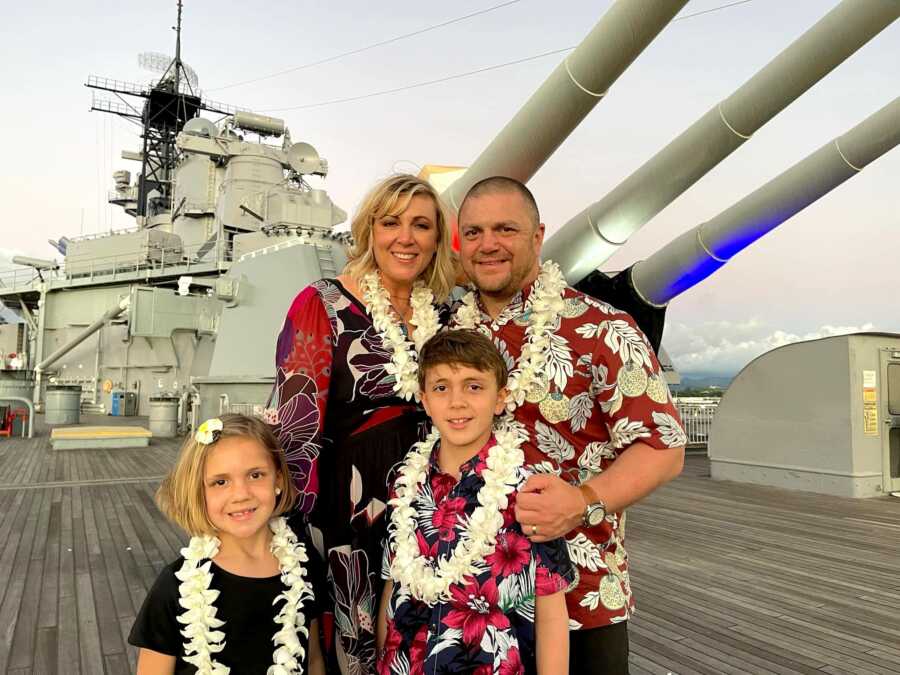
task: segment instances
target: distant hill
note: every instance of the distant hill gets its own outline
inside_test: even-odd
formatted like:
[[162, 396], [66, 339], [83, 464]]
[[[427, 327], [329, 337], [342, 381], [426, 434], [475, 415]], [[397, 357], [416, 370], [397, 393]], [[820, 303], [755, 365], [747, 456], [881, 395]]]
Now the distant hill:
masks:
[[734, 375], [722, 374], [686, 374], [682, 373], [680, 385], [671, 387], [673, 390], [696, 389], [706, 389], [714, 387], [724, 390], [730, 385]]

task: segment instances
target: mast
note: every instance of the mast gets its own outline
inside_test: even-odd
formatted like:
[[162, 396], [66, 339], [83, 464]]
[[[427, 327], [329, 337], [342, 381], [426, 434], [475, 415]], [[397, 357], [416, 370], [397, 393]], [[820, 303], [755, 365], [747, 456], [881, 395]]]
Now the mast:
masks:
[[[138, 178], [135, 214], [143, 226], [155, 215], [172, 211], [172, 179], [178, 155], [174, 140], [187, 121], [199, 115], [201, 110], [227, 115], [234, 115], [242, 109], [202, 99], [195, 73], [181, 60], [182, 0], [177, 1], [176, 44], [175, 57], [170, 60], [164, 55], [151, 53], [146, 63], [141, 59], [141, 63], [162, 74], [158, 81], [150, 86], [94, 76], [89, 76], [86, 86], [93, 89], [111, 92], [117, 100], [93, 98], [91, 109], [111, 113], [139, 123], [142, 128], [141, 172]], [[122, 95], [144, 99], [142, 110], [131, 104]], [[169, 64], [157, 67], [156, 58], [166, 59]]]
[[180, 76], [183, 66], [181, 59], [181, 34], [182, 12], [182, 0], [178, 0], [177, 7], [176, 41], [176, 46], [174, 62], [174, 88], [175, 92], [179, 92], [179, 84]]

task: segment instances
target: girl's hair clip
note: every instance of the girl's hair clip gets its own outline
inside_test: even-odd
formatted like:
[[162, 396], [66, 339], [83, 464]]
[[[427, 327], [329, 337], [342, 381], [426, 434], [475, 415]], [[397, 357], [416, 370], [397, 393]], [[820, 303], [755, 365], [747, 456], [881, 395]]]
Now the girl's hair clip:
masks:
[[209, 445], [215, 442], [217, 433], [223, 431], [223, 422], [218, 418], [211, 418], [200, 425], [195, 433], [194, 437], [197, 442], [203, 445]]

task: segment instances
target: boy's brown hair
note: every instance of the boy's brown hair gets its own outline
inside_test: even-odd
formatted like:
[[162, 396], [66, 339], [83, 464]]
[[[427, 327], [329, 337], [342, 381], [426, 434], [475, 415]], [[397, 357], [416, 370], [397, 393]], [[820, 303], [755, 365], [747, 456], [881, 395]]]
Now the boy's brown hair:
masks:
[[185, 440], [175, 465], [163, 480], [156, 494], [156, 503], [164, 515], [192, 536], [211, 535], [216, 531], [208, 516], [205, 499], [204, 478], [206, 459], [211, 449], [223, 438], [250, 438], [258, 442], [271, 453], [273, 464], [277, 472], [276, 485], [282, 492], [277, 496], [273, 516], [278, 516], [290, 511], [296, 501], [298, 494], [291, 478], [286, 457], [270, 427], [259, 418], [232, 413], [219, 416], [223, 429], [214, 433], [214, 441], [208, 444], [199, 443], [193, 434]]
[[438, 365], [467, 366], [479, 371], [491, 373], [494, 377], [499, 390], [507, 384], [508, 368], [500, 353], [488, 337], [474, 330], [458, 329], [438, 333], [425, 343], [419, 355], [418, 381], [420, 390], [424, 390], [426, 377], [429, 370]]

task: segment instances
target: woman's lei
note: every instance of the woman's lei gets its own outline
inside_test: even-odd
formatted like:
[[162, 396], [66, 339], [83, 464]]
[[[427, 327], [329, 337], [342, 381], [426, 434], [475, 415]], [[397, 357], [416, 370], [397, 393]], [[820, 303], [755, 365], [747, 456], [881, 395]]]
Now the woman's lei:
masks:
[[434, 297], [430, 288], [420, 281], [416, 282], [412, 291], [410, 302], [413, 311], [410, 323], [415, 327], [412, 334], [412, 342], [408, 339], [399, 321], [394, 314], [388, 293], [382, 284], [378, 273], [372, 272], [363, 277], [360, 287], [374, 326], [384, 343], [392, 352], [391, 362], [385, 366], [386, 371], [395, 376], [394, 390], [405, 400], [417, 398], [419, 393], [417, 352], [440, 328], [438, 313], [434, 305]]

